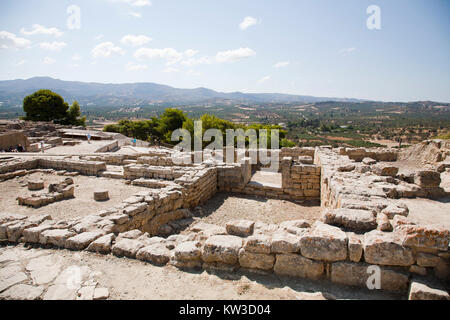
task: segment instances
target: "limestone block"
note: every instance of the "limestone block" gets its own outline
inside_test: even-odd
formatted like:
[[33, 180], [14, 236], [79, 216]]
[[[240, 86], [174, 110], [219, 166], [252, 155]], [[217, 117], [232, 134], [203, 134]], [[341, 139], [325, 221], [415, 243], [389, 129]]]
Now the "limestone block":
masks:
[[373, 164], [372, 170], [376, 175], [383, 176], [390, 176], [394, 177], [397, 175], [399, 168], [394, 166], [390, 164], [382, 163], [378, 163], [374, 165]]
[[66, 249], [78, 250], [82, 250], [86, 248], [90, 243], [94, 241], [98, 238], [104, 235], [104, 232], [100, 231], [93, 231], [91, 232], [84, 232], [68, 239], [66, 240], [65, 245]]
[[413, 279], [411, 282], [409, 292], [409, 300], [450, 300], [450, 296], [448, 292], [441, 285], [434, 283], [421, 279]]
[[[368, 288], [367, 283], [368, 278], [374, 275], [374, 271], [373, 266], [364, 263], [342, 262], [336, 262], [331, 264], [330, 281], [341, 284]], [[391, 291], [406, 291], [408, 287], [408, 275], [400, 272], [382, 267], [380, 267], [380, 289]], [[375, 283], [369, 280], [369, 284], [374, 285]]]
[[274, 267], [274, 271], [276, 274], [297, 277], [313, 279], [319, 279], [324, 273], [325, 268], [323, 263], [309, 259], [297, 254], [276, 254], [276, 261]]
[[165, 244], [159, 243], [155, 243], [148, 246], [142, 248], [137, 251], [136, 256], [137, 259], [150, 262], [159, 265], [165, 265], [169, 261], [170, 257], [170, 250], [166, 248]]
[[44, 189], [44, 181], [42, 180], [29, 180], [27, 185], [29, 190], [33, 191], [40, 190]]
[[242, 237], [246, 237], [252, 235], [255, 222], [254, 221], [246, 220], [234, 220], [236, 221], [231, 221], [226, 224], [226, 229], [228, 234]]
[[377, 225], [376, 218], [372, 211], [366, 210], [343, 208], [339, 209], [326, 209], [323, 213], [323, 221], [328, 224], [339, 226], [341, 226], [350, 230], [359, 231], [364, 231], [376, 229]]
[[402, 225], [397, 227], [394, 232], [399, 240], [400, 239], [402, 246], [412, 247], [418, 249], [435, 249], [443, 251], [447, 251], [449, 244], [449, 231], [442, 228], [437, 228], [424, 226], [408, 225]]
[[97, 201], [104, 201], [109, 200], [109, 194], [107, 190], [98, 190], [94, 191], [94, 200]]
[[241, 249], [243, 240], [240, 237], [228, 235], [216, 235], [210, 237], [205, 243], [202, 252], [202, 260], [205, 262], [221, 262], [227, 264], [235, 264], [238, 262], [239, 250]]
[[425, 188], [435, 187], [439, 187], [441, 180], [440, 173], [436, 171], [426, 170], [422, 171], [420, 171], [415, 173], [414, 178], [414, 183], [419, 186]]
[[348, 239], [346, 234], [338, 228], [317, 221], [308, 232], [300, 238], [300, 244], [301, 254], [305, 257], [316, 260], [333, 261], [345, 260], [347, 257], [347, 253]]
[[143, 242], [138, 240], [130, 239], [122, 238], [124, 239], [117, 240], [116, 242], [112, 247], [112, 253], [117, 256], [122, 257], [120, 256], [125, 256], [130, 258], [134, 258], [136, 257], [136, 253], [144, 246]]
[[269, 236], [262, 234], [256, 234], [246, 238], [244, 244], [244, 248], [246, 252], [257, 253], [262, 253], [267, 254], [271, 252], [271, 239]]
[[299, 252], [300, 248], [300, 237], [292, 234], [284, 230], [279, 230], [272, 235], [271, 242], [271, 253], [294, 253]]
[[187, 242], [182, 242], [175, 247], [174, 250], [174, 258], [177, 260], [185, 261], [189, 261], [200, 260], [201, 256], [200, 243], [197, 241], [185, 241]]
[[265, 270], [270, 270], [273, 268], [275, 260], [275, 256], [270, 254], [256, 253], [248, 252], [244, 250], [246, 249], [241, 249], [239, 253], [239, 262], [240, 266], [245, 268]]
[[115, 234], [111, 233], [100, 237], [91, 243], [86, 250], [91, 252], [95, 252], [105, 254], [107, 254], [111, 252], [112, 241], [115, 239]]
[[65, 247], [65, 243], [67, 239], [75, 235], [75, 233], [70, 231], [66, 229], [53, 229], [51, 230], [46, 230], [41, 233], [39, 237], [39, 242], [42, 244], [46, 244], [53, 245], [58, 247], [63, 248]]
[[373, 264], [397, 266], [411, 266], [415, 261], [412, 250], [404, 246], [395, 238], [394, 233], [388, 232], [383, 232], [376, 230], [364, 234], [364, 258], [366, 262]]
[[419, 266], [426, 267], [436, 267], [439, 263], [441, 258], [438, 256], [432, 254], [419, 252], [417, 255], [417, 263]]

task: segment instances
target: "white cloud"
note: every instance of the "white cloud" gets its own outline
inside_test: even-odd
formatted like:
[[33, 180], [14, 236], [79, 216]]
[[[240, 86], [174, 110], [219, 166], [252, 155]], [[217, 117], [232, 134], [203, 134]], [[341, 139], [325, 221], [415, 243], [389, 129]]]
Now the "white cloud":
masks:
[[137, 12], [135, 12], [131, 11], [126, 14], [136, 18], [142, 18], [142, 14]]
[[73, 54], [71, 59], [75, 61], [78, 61], [82, 59], [80, 55], [76, 53], [74, 55]]
[[59, 37], [63, 35], [63, 32], [56, 28], [47, 28], [41, 25], [37, 24], [33, 24], [32, 27], [33, 28], [29, 31], [28, 31], [24, 28], [21, 29], [21, 33], [27, 36], [38, 35], [50, 35], [54, 36]]
[[66, 46], [67, 46], [67, 43], [63, 42], [43, 42], [39, 44], [39, 45], [41, 49], [52, 51], [59, 51]]
[[187, 66], [191, 66], [203, 64], [211, 64], [212, 62], [210, 58], [208, 57], [202, 57], [200, 58], [191, 58], [181, 61], [181, 64]]
[[15, 65], [16, 66], [21, 66], [27, 63], [27, 60], [22, 60], [18, 61]]
[[282, 61], [277, 63], [272, 67], [277, 68], [287, 67], [290, 63], [289, 61], [288, 61]]
[[344, 54], [348, 54], [353, 52], [357, 49], [353, 47], [349, 47], [351, 48], [344, 48], [339, 51], [339, 53]]
[[199, 52], [198, 50], [188, 49], [186, 51], [185, 49], [184, 55], [188, 57], [192, 57], [198, 53]]
[[121, 55], [125, 55], [125, 51], [121, 48], [117, 46], [116, 46], [111, 42], [104, 42], [99, 44], [92, 50], [92, 54], [95, 58], [100, 57], [106, 58], [110, 57], [115, 54]]
[[180, 71], [176, 68], [171, 67], [167, 67], [167, 68], [163, 70], [163, 72], [168, 73], [175, 73]]
[[245, 58], [248, 58], [255, 55], [257, 53], [256, 52], [249, 48], [238, 48], [240, 49], [218, 52], [216, 55], [216, 61], [219, 62], [235, 62]]
[[127, 71], [142, 71], [148, 69], [148, 66], [146, 65], [140, 64], [136, 64], [132, 62], [128, 62], [125, 67]]
[[193, 70], [189, 70], [187, 73], [187, 75], [192, 76], [200, 76], [203, 75], [199, 72]]
[[49, 57], [45, 57], [42, 63], [46, 65], [48, 65], [52, 64], [56, 62], [56, 60], [53, 60], [55, 59]]
[[137, 0], [133, 2], [132, 1], [132, 6], [136, 6], [140, 7], [145, 6], [151, 6], [152, 4], [152, 2], [148, 0]]
[[123, 44], [130, 45], [135, 47], [137, 46], [141, 46], [153, 40], [151, 38], [144, 35], [126, 35], [119, 41]]
[[148, 59], [166, 59], [168, 65], [173, 64], [179, 61], [183, 56], [183, 54], [172, 48], [157, 49], [147, 48], [140, 48], [135, 52], [134, 57], [141, 60]]
[[270, 80], [271, 78], [271, 76], [266, 76], [257, 81], [260, 83], [262, 83]]
[[246, 16], [243, 21], [239, 24], [239, 26], [241, 30], [245, 30], [251, 26], [256, 25], [258, 22], [259, 21], [255, 18], [250, 16]]
[[20, 49], [27, 48], [30, 46], [31, 42], [27, 39], [18, 37], [14, 34], [6, 31], [0, 31], [0, 49]]

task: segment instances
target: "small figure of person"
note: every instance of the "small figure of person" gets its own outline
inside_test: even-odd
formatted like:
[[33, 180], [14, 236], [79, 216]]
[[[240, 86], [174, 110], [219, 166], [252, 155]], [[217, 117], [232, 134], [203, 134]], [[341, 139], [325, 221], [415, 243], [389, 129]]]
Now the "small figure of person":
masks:
[[41, 148], [42, 153], [44, 153], [44, 142], [42, 141], [40, 142]]
[[22, 145], [20, 144], [18, 144], [17, 147], [17, 151], [20, 152], [24, 152], [24, 149]]
[[89, 132], [87, 135], [87, 140], [90, 145], [91, 136]]
[[132, 143], [133, 141], [133, 146], [136, 147], [136, 140], [137, 142], [136, 138], [133, 138]]

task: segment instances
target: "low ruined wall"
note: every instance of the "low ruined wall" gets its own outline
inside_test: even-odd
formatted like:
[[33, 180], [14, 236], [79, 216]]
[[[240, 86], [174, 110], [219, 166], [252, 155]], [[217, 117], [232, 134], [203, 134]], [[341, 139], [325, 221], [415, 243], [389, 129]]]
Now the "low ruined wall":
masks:
[[281, 162], [282, 186], [263, 185], [254, 182], [250, 182], [252, 171], [249, 158], [244, 158], [244, 163], [218, 167], [218, 187], [219, 191], [239, 193], [258, 196], [288, 200], [318, 200], [320, 197], [320, 166], [302, 164], [293, 162], [291, 157], [285, 157]]
[[29, 170], [37, 168], [39, 163], [37, 159], [32, 159], [30, 160], [17, 160], [9, 161], [2, 163], [0, 163], [0, 174], [12, 173], [12, 172], [20, 170]]
[[299, 199], [312, 200], [320, 198], [320, 184], [321, 170], [320, 166], [304, 164], [301, 164], [293, 162], [291, 157], [284, 157], [281, 163], [282, 173], [282, 190], [293, 199]]
[[280, 159], [284, 158], [285, 157], [292, 157], [294, 160], [300, 156], [309, 156], [313, 158], [314, 160], [315, 152], [315, 148], [311, 147], [305, 147], [301, 148], [299, 147], [295, 147], [293, 148], [281, 148]]
[[132, 180], [144, 177], [145, 178], [155, 178], [169, 180], [174, 180], [184, 175], [188, 171], [182, 167], [170, 167], [152, 166], [140, 164], [130, 164], [124, 166], [124, 178]]
[[58, 170], [64, 170], [78, 172], [84, 175], [98, 175], [102, 171], [106, 171], [106, 165], [104, 162], [96, 161], [71, 160], [47, 159], [39, 159], [38, 167], [42, 168], [46, 168]]
[[338, 152], [342, 155], [347, 155], [349, 158], [358, 162], [362, 161], [365, 158], [371, 158], [378, 161], [396, 161], [398, 156], [398, 149], [380, 148], [372, 148], [368, 149], [364, 148], [340, 148]]
[[22, 145], [26, 151], [30, 144], [27, 137], [24, 133], [20, 132], [8, 132], [6, 133], [1, 133], [0, 136], [0, 149], [4, 149], [8, 151], [9, 147], [15, 147], [20, 144], [21, 145]]
[[184, 187], [183, 194], [183, 208], [194, 208], [199, 205], [203, 204], [213, 196], [214, 196], [217, 191], [217, 172], [218, 172], [216, 168], [206, 168], [199, 171], [192, 171], [173, 181]]
[[[374, 231], [361, 235], [345, 232], [339, 228], [318, 222], [311, 225], [301, 220], [284, 222], [278, 225], [268, 225], [251, 221], [231, 221], [224, 227], [201, 223], [192, 226], [187, 234], [170, 236], [166, 239], [150, 236], [142, 232], [154, 233], [156, 226], [175, 217], [185, 217], [184, 210], [171, 206], [180, 195], [175, 192], [167, 191], [158, 198], [147, 195], [144, 201], [136, 197], [130, 198], [121, 213], [103, 211], [99, 215], [84, 217], [74, 221], [62, 222], [47, 220], [48, 216], [29, 217], [18, 215], [4, 214], [0, 216], [0, 239], [12, 242], [25, 242], [77, 250], [85, 250], [134, 258], [158, 265], [171, 264], [181, 269], [198, 268], [233, 271], [239, 268], [250, 271], [317, 280], [321, 279], [344, 285], [367, 287], [366, 281], [376, 270], [380, 276], [380, 285], [377, 289], [406, 292], [412, 276], [418, 272], [432, 273], [441, 278], [448, 278], [448, 271], [445, 267], [449, 260], [448, 244], [449, 232], [402, 224], [391, 233]], [[135, 226], [144, 225], [143, 230], [130, 230]], [[151, 211], [153, 216], [145, 212]]]
[[96, 153], [109, 152], [118, 149], [119, 145], [118, 146], [118, 141], [113, 141], [115, 142], [108, 143], [108, 144], [97, 149], [95, 152]]

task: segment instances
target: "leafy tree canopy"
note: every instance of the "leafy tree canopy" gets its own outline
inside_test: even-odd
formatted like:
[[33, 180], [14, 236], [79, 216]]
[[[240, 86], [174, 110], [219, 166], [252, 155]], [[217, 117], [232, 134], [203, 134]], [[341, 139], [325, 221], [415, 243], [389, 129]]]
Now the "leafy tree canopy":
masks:
[[25, 120], [36, 121], [53, 121], [64, 124], [72, 125], [85, 126], [86, 117], [80, 118], [81, 114], [81, 110], [77, 101], [73, 102], [72, 106], [69, 106], [60, 95], [49, 90], [43, 89], [44, 90], [39, 90], [32, 94], [24, 98], [23, 104], [23, 108], [26, 114]]
[[26, 119], [33, 121], [43, 121], [62, 120], [66, 117], [67, 111], [70, 107], [68, 105], [61, 96], [49, 90], [39, 90], [34, 93], [24, 98], [23, 104], [23, 108], [26, 114]]

